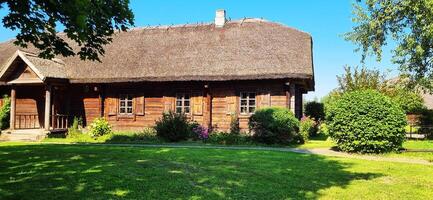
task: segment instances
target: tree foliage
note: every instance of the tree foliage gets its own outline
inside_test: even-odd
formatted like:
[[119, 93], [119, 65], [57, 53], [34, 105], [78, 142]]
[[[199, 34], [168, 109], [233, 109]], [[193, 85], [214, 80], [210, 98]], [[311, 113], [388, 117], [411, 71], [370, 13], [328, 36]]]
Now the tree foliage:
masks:
[[358, 3], [354, 4], [354, 16], [353, 20], [357, 25], [354, 27], [352, 32], [346, 34], [346, 39], [352, 41], [360, 47], [356, 50], [361, 50], [363, 54], [363, 62], [367, 55], [375, 54], [380, 61], [382, 54], [382, 47], [386, 45], [389, 40], [396, 41], [397, 45], [393, 52], [393, 62], [399, 65], [403, 75], [407, 74], [410, 79], [410, 86], [419, 85], [433, 92], [433, 15], [433, 1], [429, 0], [357, 0]]
[[[56, 55], [69, 56], [79, 55], [81, 59], [98, 60], [100, 55], [104, 55], [104, 45], [109, 44], [112, 40], [111, 36], [117, 30], [126, 31], [128, 27], [133, 25], [133, 14], [129, 6], [129, 0], [34, 0], [0, 0], [0, 9], [6, 5], [9, 12], [2, 20], [4, 27], [19, 31], [16, 37], [15, 44], [24, 48], [31, 44], [35, 47], [40, 50], [39, 56], [43, 58], [52, 58]], [[57, 33], [57, 29], [60, 25], [67, 39]], [[77, 43], [80, 49], [73, 49], [70, 43]]]
[[384, 91], [388, 88], [388, 84], [386, 79], [386, 75], [381, 73], [377, 70], [370, 70], [364, 67], [359, 70], [357, 66], [353, 68], [349, 66], [344, 67], [345, 72], [342, 76], [337, 76], [338, 86], [337, 90], [342, 93], [347, 92], [358, 90], [372, 89], [380, 91]]

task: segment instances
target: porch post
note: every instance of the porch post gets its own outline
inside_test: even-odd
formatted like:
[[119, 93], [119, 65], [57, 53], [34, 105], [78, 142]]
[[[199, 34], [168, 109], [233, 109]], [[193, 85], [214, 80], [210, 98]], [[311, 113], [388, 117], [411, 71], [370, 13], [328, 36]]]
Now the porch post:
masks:
[[13, 85], [12, 87], [11, 92], [11, 98], [10, 115], [10, 130], [14, 130], [15, 128], [16, 111], [16, 89]]
[[289, 86], [289, 97], [288, 101], [289, 107], [293, 114], [296, 114], [295, 105], [296, 91], [295, 84], [291, 83]]
[[45, 97], [45, 108], [44, 125], [44, 129], [48, 131], [50, 130], [50, 124], [51, 106], [51, 86], [49, 85], [46, 86]]

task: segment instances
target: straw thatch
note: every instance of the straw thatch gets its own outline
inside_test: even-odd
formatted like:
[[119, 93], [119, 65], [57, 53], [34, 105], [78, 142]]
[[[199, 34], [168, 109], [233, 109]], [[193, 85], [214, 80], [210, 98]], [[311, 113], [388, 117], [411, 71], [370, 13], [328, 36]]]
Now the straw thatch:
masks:
[[[307, 79], [314, 88], [312, 53], [312, 39], [309, 34], [275, 23], [257, 19], [247, 19], [245, 20], [228, 22], [223, 28], [217, 28], [212, 24], [202, 24], [168, 27], [135, 28], [127, 32], [117, 33], [113, 39], [113, 43], [106, 46], [106, 53], [100, 62], [83, 61], [77, 57], [59, 57], [64, 63], [64, 70], [61, 70], [59, 62], [41, 62], [41, 59], [32, 57], [38, 67], [44, 68], [43, 73], [49, 73], [48, 77], [62, 78], [66, 77], [73, 83], [133, 82], [138, 81], [213, 81], [271, 79], [292, 78]], [[18, 49], [10, 42], [0, 44], [0, 64], [5, 63], [14, 53]], [[56, 70], [49, 71], [51, 64], [57, 65]], [[32, 48], [25, 51], [35, 52]]]

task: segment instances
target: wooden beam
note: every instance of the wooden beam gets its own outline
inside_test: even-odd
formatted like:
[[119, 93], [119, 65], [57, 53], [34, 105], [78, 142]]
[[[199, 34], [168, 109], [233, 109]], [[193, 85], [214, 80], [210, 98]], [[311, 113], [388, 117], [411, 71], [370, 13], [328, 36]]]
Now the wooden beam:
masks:
[[52, 87], [49, 85], [46, 86], [45, 95], [45, 106], [44, 125], [44, 129], [48, 131], [50, 128], [50, 124], [51, 106], [51, 93]]
[[205, 85], [208, 87], [205, 87], [206, 105], [206, 113], [207, 113], [205, 117], [206, 123], [206, 124], [210, 130], [212, 127], [212, 98], [211, 93], [209, 87], [209, 85]]
[[12, 87], [11, 92], [11, 99], [10, 116], [10, 130], [14, 130], [15, 128], [16, 109], [16, 89], [13, 85]]

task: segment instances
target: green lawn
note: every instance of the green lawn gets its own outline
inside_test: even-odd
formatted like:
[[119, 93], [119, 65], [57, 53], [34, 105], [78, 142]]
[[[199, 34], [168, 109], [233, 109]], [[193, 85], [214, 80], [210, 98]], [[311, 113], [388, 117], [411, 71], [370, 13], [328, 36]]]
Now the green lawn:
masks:
[[115, 199], [119, 198], [134, 199], [306, 199], [430, 199], [433, 195], [433, 166], [360, 160], [281, 152], [245, 150], [199, 149], [127, 147], [115, 147], [91, 145], [70, 145], [11, 143], [0, 143], [0, 199]]

